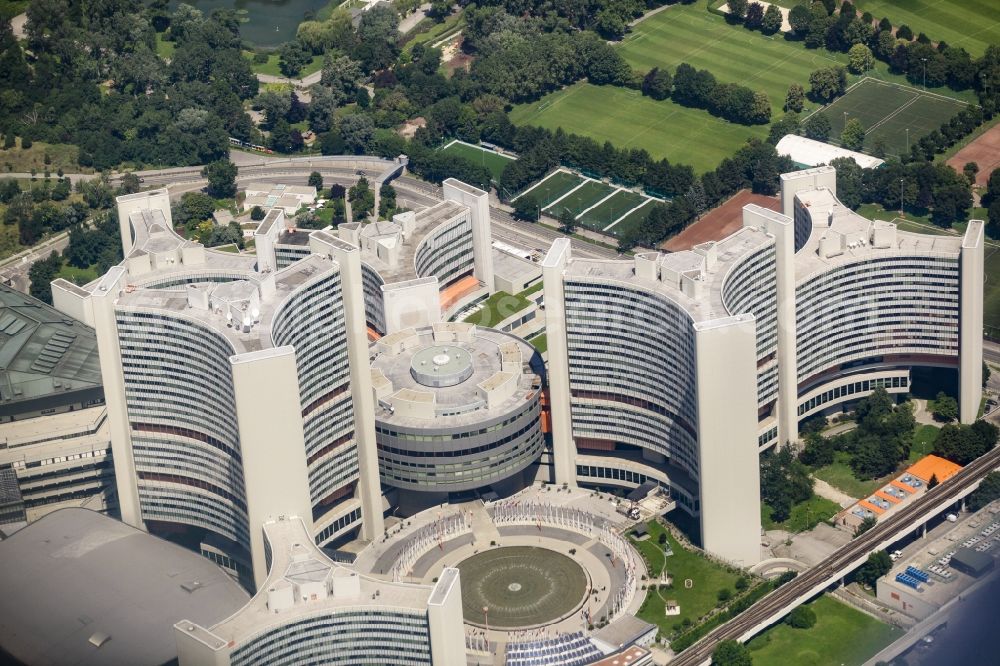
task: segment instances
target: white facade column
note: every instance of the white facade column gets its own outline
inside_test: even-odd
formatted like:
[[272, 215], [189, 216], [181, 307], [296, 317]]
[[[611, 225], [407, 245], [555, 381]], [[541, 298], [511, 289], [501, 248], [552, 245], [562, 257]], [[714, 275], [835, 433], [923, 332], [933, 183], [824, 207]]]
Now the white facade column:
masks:
[[122, 521], [140, 529], [146, 530], [141, 512], [125, 394], [124, 379], [115, 313], [115, 303], [127, 282], [127, 272], [122, 266], [110, 268], [91, 295], [93, 322], [96, 334], [103, 386], [107, 410], [118, 499]]
[[311, 536], [313, 522], [295, 353], [291, 345], [230, 356], [242, 459], [254, 579], [257, 589], [262, 586], [268, 575], [265, 553], [263, 524], [283, 516], [297, 516], [302, 520]]
[[172, 220], [168, 190], [164, 188], [116, 197], [117, 210], [124, 257], [128, 257], [133, 248], [132, 230], [129, 218], [132, 213], [144, 210], [158, 210], [162, 211], [169, 230], [172, 231]]
[[575, 460], [576, 448], [573, 436], [569, 374], [567, 328], [564, 295], [563, 271], [571, 259], [571, 248], [569, 239], [561, 238], [554, 241], [542, 263], [545, 299], [545, 310], [547, 345], [549, 400], [553, 448], [552, 452], [555, 483], [576, 486]]
[[983, 326], [984, 291], [983, 287], [984, 271], [984, 221], [970, 219], [962, 244], [960, 264], [960, 315], [959, 334], [960, 338], [959, 361], [959, 414], [961, 423], [970, 424], [977, 419], [982, 396]]
[[357, 248], [325, 232], [316, 232], [310, 236], [310, 246], [314, 252], [328, 256], [339, 264], [345, 317], [356, 448], [359, 462], [359, 477], [358, 486], [362, 507], [361, 538], [372, 541], [384, 532], [384, 524], [375, 431], [375, 407], [372, 386], [360, 253]]
[[694, 325], [695, 333], [699, 461], [700, 512], [702, 541], [705, 549], [742, 567], [752, 566], [760, 560], [760, 500], [759, 461], [757, 441], [756, 338], [756, 322], [752, 314], [744, 314]]
[[450, 177], [442, 182], [444, 198], [464, 205], [470, 208], [474, 258], [474, 276], [483, 283], [492, 294], [495, 290], [492, 245], [491, 223], [488, 193]]
[[814, 168], [780, 174], [782, 214], [794, 220], [794, 207], [795, 195], [799, 192], [820, 189], [828, 189], [836, 197], [836, 171], [834, 167], [828, 166], [822, 166]]
[[442, 571], [428, 601], [428, 619], [431, 647], [432, 664], [466, 664], [464, 623], [459, 569], [446, 567]]
[[794, 444], [798, 439], [797, 394], [798, 396], [797, 361], [795, 259], [793, 218], [761, 207], [751, 203], [743, 209], [743, 226], [763, 226], [775, 239], [776, 307], [778, 382], [778, 394], [776, 407], [778, 430], [777, 446], [783, 446], [786, 442]]

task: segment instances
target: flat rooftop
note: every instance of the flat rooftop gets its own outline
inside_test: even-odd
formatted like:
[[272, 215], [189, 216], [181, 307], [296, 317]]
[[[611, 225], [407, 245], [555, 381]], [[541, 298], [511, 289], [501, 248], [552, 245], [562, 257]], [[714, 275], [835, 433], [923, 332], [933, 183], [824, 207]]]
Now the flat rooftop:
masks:
[[[271, 568], [268, 577], [257, 594], [237, 612], [213, 626], [188, 618], [178, 624], [180, 629], [193, 633], [210, 645], [222, 646], [233, 641], [238, 643], [273, 626], [322, 613], [362, 606], [373, 609], [382, 608], [398, 612], [424, 613], [435, 588], [425, 585], [389, 582], [365, 575], [329, 560], [315, 545], [300, 519], [294, 517], [264, 524], [264, 530], [272, 555]], [[299, 601], [277, 611], [269, 608], [269, 590], [278, 589], [290, 583], [320, 583], [339, 578], [354, 579], [342, 587], [334, 582], [334, 589], [341, 588], [344, 592], [333, 592], [324, 598], [303, 602]]]
[[55, 405], [66, 401], [58, 394], [85, 389], [101, 389], [102, 385], [97, 346], [96, 335], [93, 329], [46, 304], [6, 286], [0, 284], [0, 414], [16, 414], [26, 403], [48, 399]]
[[[744, 227], [715, 244], [716, 258], [714, 265], [705, 268], [700, 280], [701, 292], [697, 297], [690, 296], [673, 284], [637, 276], [635, 269], [635, 261], [575, 259], [569, 263], [564, 274], [567, 280], [576, 278], [621, 284], [627, 286], [637, 286], [661, 295], [674, 302], [686, 310], [695, 322], [709, 321], [731, 316], [723, 304], [722, 291], [728, 272], [737, 261], [752, 251], [773, 243], [773, 236], [755, 227]], [[695, 271], [704, 265], [703, 258], [695, 249], [671, 253], [650, 253], [661, 267], [678, 272]]]
[[[397, 265], [393, 268], [372, 252], [362, 249], [361, 259], [380, 274], [385, 283], [401, 282], [418, 278], [415, 262], [416, 252], [426, 237], [438, 227], [468, 213], [469, 209], [465, 205], [452, 201], [445, 200], [416, 212], [413, 230], [401, 245]], [[361, 234], [374, 236], [395, 234], [401, 227], [397, 224], [385, 221], [363, 225]]]
[[[268, 297], [261, 297], [259, 319], [248, 332], [233, 327], [222, 311], [192, 307], [189, 302], [187, 289], [182, 287], [162, 289], [150, 288], [138, 288], [130, 293], [122, 294], [117, 303], [118, 307], [162, 310], [194, 320], [219, 332], [232, 344], [235, 353], [246, 353], [273, 347], [270, 328], [273, 318], [279, 307], [292, 292], [310, 280], [337, 269], [334, 263], [317, 255], [311, 255], [273, 274], [274, 290]], [[241, 287], [260, 291], [261, 281], [269, 278], [253, 272], [245, 272], [239, 282], [217, 283], [197, 283], [213, 295], [217, 290], [225, 292]], [[196, 267], [193, 272], [199, 272]]]
[[[839, 265], [851, 263], [867, 257], [890, 256], [898, 254], [933, 255], [957, 257], [962, 249], [962, 237], [913, 233], [895, 230], [895, 243], [889, 248], [874, 248], [871, 243], [871, 233], [875, 225], [892, 224], [869, 220], [845, 206], [827, 189], [817, 189], [798, 193], [795, 197], [809, 209], [813, 220], [813, 228], [808, 240], [796, 255], [796, 281], [800, 282], [814, 274]], [[866, 242], [846, 247], [841, 255], [825, 258], [819, 253], [820, 242], [824, 235], [832, 231], [853, 238], [863, 238]]]
[[[516, 404], [524, 401], [526, 392], [531, 392], [543, 371], [540, 359], [533, 347], [514, 335], [468, 324], [437, 324], [440, 328], [451, 326], [474, 331], [470, 339], [460, 336], [460, 340], [436, 341], [432, 327], [402, 330], [371, 344], [372, 370], [379, 373], [392, 384], [392, 393], [410, 402], [433, 403], [438, 414], [431, 420], [409, 416], [387, 409], [381, 399], [376, 405], [376, 418], [379, 422], [418, 428], [463, 426], [483, 421], [510, 411]], [[500, 403], [490, 407], [480, 395], [477, 387], [482, 386], [487, 390], [494, 390], [499, 382], [508, 379], [507, 371], [517, 375], [517, 390]], [[464, 377], [458, 383], [448, 386], [431, 386], [418, 380], [411, 371], [415, 368], [421, 375], [431, 375], [439, 368], [442, 375]], [[385, 351], [385, 345], [405, 338], [404, 349], [396, 353]], [[511, 361], [515, 368], [503, 363], [505, 359]]]
[[60, 509], [31, 524], [0, 543], [0, 643], [0, 647], [25, 664], [46, 664], [50, 666], [100, 666], [119, 664], [159, 666], [177, 657], [173, 624], [184, 617], [209, 625], [226, 617], [249, 601], [248, 594], [215, 564], [196, 553], [87, 509]]

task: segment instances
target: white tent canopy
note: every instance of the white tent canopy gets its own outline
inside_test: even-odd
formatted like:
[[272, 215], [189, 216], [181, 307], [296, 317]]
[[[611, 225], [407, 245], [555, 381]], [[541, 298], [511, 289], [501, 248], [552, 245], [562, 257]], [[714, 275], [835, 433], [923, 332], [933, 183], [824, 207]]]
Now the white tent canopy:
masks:
[[797, 135], [790, 134], [785, 136], [776, 144], [776, 150], [779, 155], [787, 155], [796, 163], [811, 167], [828, 164], [835, 158], [850, 157], [861, 167], [866, 169], [875, 168], [884, 164], [883, 160], [858, 152], [849, 150]]

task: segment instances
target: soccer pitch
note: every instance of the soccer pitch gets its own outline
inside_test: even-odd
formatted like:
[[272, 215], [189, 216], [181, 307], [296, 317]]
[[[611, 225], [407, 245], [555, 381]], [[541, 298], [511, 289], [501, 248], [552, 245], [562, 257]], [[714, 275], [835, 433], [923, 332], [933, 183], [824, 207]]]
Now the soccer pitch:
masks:
[[543, 97], [538, 101], [515, 106], [509, 115], [515, 124], [540, 126], [552, 130], [562, 127], [564, 131], [590, 137], [600, 143], [609, 141], [617, 148], [641, 148], [657, 159], [666, 158], [674, 163], [691, 165], [699, 174], [714, 169], [724, 157], [729, 157], [752, 137], [766, 138], [768, 130], [766, 125], [748, 127], [713, 117], [706, 111], [681, 106], [669, 100], [657, 101], [641, 95], [638, 91], [611, 86], [599, 86], [581, 82]]
[[1000, 14], [995, 0], [858, 0], [855, 4], [859, 12], [869, 11], [877, 18], [888, 17], [895, 27], [905, 23], [917, 34], [922, 31], [935, 41], [946, 41], [949, 45], [964, 47], [974, 58], [982, 55], [988, 45], [1000, 43]]
[[515, 199], [529, 195], [533, 197], [541, 209], [545, 209], [555, 201], [570, 191], [584, 183], [586, 179], [576, 174], [559, 169], [553, 172], [534, 185], [518, 195]]
[[557, 201], [553, 202], [545, 212], [552, 216], [557, 217], [567, 210], [576, 218], [584, 211], [611, 195], [615, 192], [615, 188], [598, 181], [590, 180]]
[[922, 137], [939, 127], [966, 106], [961, 102], [912, 87], [886, 83], [873, 79], [865, 79], [821, 111], [829, 118], [832, 129], [830, 137], [836, 141], [842, 131], [846, 120], [853, 118], [860, 120], [866, 131], [865, 146], [869, 150], [876, 139], [880, 138], [885, 142], [890, 153], [900, 155]]
[[490, 172], [493, 181], [499, 181], [502, 172], [508, 163], [515, 160], [514, 157], [503, 155], [494, 151], [457, 140], [453, 141], [441, 148], [441, 152], [462, 157], [474, 163], [484, 165]]

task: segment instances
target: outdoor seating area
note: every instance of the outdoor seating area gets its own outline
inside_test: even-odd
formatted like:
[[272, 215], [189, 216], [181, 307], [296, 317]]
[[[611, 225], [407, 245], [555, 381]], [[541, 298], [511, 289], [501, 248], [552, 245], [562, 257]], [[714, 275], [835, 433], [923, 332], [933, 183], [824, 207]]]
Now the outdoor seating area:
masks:
[[579, 666], [590, 663], [604, 654], [581, 632], [574, 633], [561, 635], [556, 638], [532, 641], [508, 643], [506, 654], [506, 666]]

